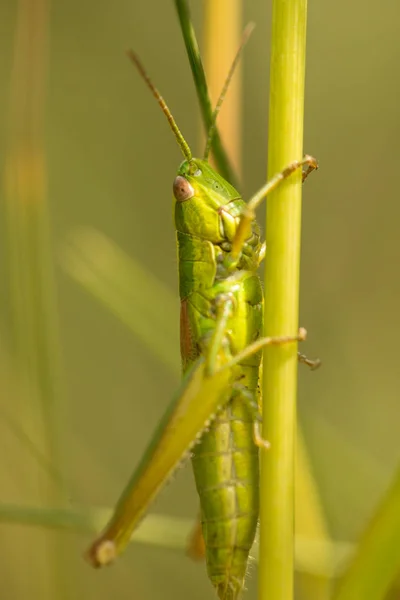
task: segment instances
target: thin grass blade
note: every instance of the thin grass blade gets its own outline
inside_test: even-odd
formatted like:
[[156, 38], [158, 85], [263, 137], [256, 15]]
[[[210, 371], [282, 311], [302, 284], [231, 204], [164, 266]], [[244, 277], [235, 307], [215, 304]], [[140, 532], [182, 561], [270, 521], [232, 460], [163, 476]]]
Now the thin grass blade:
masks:
[[[160, 361], [166, 365], [178, 378], [180, 374], [178, 318], [179, 301], [171, 291], [147, 271], [136, 261], [128, 256], [115, 244], [104, 235], [94, 229], [82, 228], [71, 233], [62, 250], [62, 261], [67, 273], [93, 295], [128, 327]], [[174, 345], [177, 349], [176, 353], [170, 351]]]
[[[50, 6], [46, 0], [34, 2], [19, 0], [18, 5], [11, 87], [9, 130], [9, 142], [5, 168], [7, 247], [9, 263], [12, 342], [14, 365], [24, 391], [20, 415], [22, 423], [37, 433], [36, 437], [43, 440], [44, 455], [47, 461], [52, 463], [60, 474], [65, 474], [60, 439], [62, 418], [60, 413], [62, 396], [60, 348], [50, 233], [49, 216], [46, 194], [46, 161], [44, 145], [44, 102], [46, 75], [48, 23]], [[45, 576], [50, 583], [49, 595], [60, 599], [68, 597], [72, 582], [70, 573], [66, 572], [62, 541], [53, 534], [46, 539], [46, 548], [48, 568]], [[59, 479], [56, 483], [52, 477], [42, 477], [42, 473], [36, 473], [36, 490], [48, 506], [56, 504], [62, 505], [65, 500], [65, 482]]]
[[[191, 20], [188, 4], [187, 0], [175, 0], [175, 4], [193, 76], [198, 97], [206, 133], [208, 132], [212, 123], [213, 110], [209, 94], [205, 73], [202, 62], [199, 47]], [[224, 148], [217, 128], [216, 127], [212, 148], [216, 164], [221, 175], [237, 188], [238, 183], [237, 179], [227, 154]]]
[[391, 485], [365, 530], [360, 540], [353, 559], [347, 569], [334, 597], [334, 600], [354, 600], [358, 598], [369, 600], [383, 599], [395, 583], [400, 571], [400, 468]]

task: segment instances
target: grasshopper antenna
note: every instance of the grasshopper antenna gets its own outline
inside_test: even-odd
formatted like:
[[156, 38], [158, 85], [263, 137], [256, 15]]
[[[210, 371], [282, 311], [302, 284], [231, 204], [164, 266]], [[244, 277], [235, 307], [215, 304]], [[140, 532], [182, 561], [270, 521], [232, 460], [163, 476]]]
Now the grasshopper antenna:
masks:
[[161, 95], [150, 79], [141, 62], [137, 55], [132, 50], [128, 50], [127, 55], [136, 67], [142, 77], [156, 99], [166, 117], [175, 136], [177, 142], [185, 158], [190, 162], [192, 159], [192, 154], [190, 148], [178, 127], [166, 103]]
[[234, 73], [244, 48], [254, 29], [255, 25], [254, 23], [250, 22], [246, 27], [243, 33], [240, 45], [235, 56], [231, 66], [219, 97], [217, 101], [216, 106], [212, 115], [210, 128], [209, 129], [203, 160], [208, 160], [212, 143], [215, 133], [216, 125], [216, 121]]

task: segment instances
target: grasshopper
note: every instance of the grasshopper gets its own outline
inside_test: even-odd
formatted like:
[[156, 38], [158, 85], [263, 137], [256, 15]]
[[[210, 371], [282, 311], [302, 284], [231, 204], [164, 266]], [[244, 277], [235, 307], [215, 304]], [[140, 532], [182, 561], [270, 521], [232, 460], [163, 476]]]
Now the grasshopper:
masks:
[[[111, 563], [126, 547], [132, 534], [153, 500], [184, 457], [190, 452], [201, 509], [201, 527], [204, 540], [208, 575], [221, 600], [236, 600], [242, 593], [250, 550], [255, 538], [259, 512], [259, 449], [268, 449], [269, 443], [261, 437], [259, 401], [259, 383], [262, 347], [271, 344], [293, 343], [305, 339], [304, 328], [296, 336], [262, 337], [263, 321], [263, 292], [257, 270], [266, 252], [255, 217], [256, 209], [266, 196], [295, 171], [304, 167], [303, 180], [318, 165], [310, 155], [293, 162], [269, 181], [246, 204], [235, 188], [211, 167], [208, 160], [217, 115], [239, 54], [239, 49], [215, 110], [203, 160], [194, 158], [169, 109], [133, 52], [128, 54], [164, 112], [184, 157], [173, 183], [179, 266], [181, 349], [183, 379], [146, 452], [121, 497], [109, 523], [88, 550], [87, 557], [92, 565], [98, 567]], [[299, 360], [313, 366], [317, 365], [299, 353]]]

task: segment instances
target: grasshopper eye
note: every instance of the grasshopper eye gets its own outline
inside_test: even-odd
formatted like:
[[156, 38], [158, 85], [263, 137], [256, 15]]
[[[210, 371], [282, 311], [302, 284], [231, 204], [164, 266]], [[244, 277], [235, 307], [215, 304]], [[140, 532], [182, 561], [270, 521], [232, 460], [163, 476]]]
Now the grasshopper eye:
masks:
[[176, 200], [182, 202], [187, 200], [193, 197], [195, 192], [193, 188], [189, 182], [185, 178], [181, 176], [177, 176], [174, 181], [173, 186], [173, 192]]

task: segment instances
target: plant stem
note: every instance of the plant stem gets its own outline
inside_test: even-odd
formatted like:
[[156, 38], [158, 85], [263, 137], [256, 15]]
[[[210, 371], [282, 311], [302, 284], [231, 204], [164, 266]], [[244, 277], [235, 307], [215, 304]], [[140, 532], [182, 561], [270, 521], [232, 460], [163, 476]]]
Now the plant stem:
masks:
[[[294, 461], [296, 418], [297, 369], [296, 345], [271, 348], [264, 352], [263, 389], [264, 407], [263, 436], [271, 442], [271, 450], [261, 455], [261, 477], [259, 593], [259, 600], [291, 600], [293, 596], [294, 542]], [[270, 92], [268, 177], [270, 177], [292, 161], [302, 157], [303, 132], [306, 20], [307, 0], [273, 0]], [[268, 200], [266, 240], [268, 251], [265, 274], [265, 335], [289, 335], [297, 333], [298, 325], [300, 241], [301, 219], [301, 173], [297, 172], [279, 187]]]

